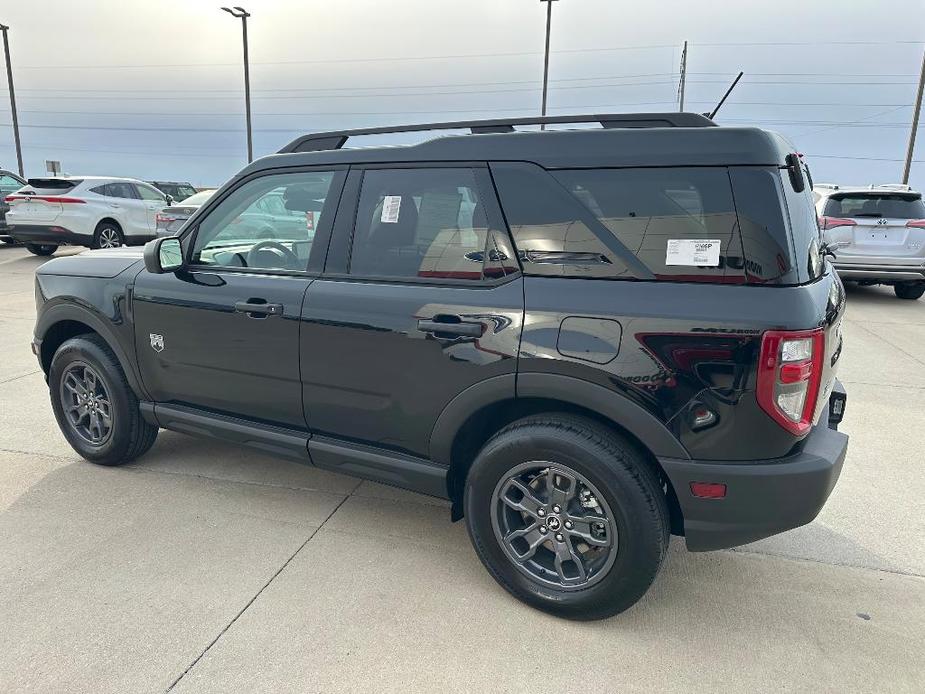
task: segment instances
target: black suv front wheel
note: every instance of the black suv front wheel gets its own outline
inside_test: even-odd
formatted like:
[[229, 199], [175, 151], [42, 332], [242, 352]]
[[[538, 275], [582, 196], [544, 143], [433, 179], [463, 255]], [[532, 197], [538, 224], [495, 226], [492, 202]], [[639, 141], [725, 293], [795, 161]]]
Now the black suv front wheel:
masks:
[[493, 436], [478, 455], [468, 475], [465, 496], [466, 523], [476, 552], [494, 578], [513, 595], [533, 606], [558, 616], [581, 620], [601, 619], [622, 612], [640, 599], [650, 587], [665, 556], [669, 534], [669, 518], [665, 496], [653, 471], [636, 448], [613, 430], [583, 417], [553, 414], [532, 416], [513, 423]]
[[103, 465], [119, 465], [131, 461], [149, 450], [156, 439], [158, 428], [145, 421], [141, 415], [137, 398], [128, 383], [120, 365], [109, 346], [96, 334], [86, 334], [67, 340], [56, 351], [49, 370], [48, 378], [52, 407], [62, 433], [76, 452], [91, 462]]

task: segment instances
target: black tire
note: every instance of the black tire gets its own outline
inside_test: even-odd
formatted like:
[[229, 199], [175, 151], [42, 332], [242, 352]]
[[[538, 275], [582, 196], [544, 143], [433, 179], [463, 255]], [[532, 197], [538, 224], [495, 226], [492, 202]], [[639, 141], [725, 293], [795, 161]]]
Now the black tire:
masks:
[[913, 300], [917, 300], [925, 294], [925, 282], [908, 282], [894, 285], [894, 291], [897, 297], [901, 299]]
[[125, 245], [124, 235], [118, 224], [108, 221], [103, 221], [98, 224], [95, 230], [92, 243], [92, 248], [95, 249], [116, 247]]
[[[590, 419], [567, 414], [548, 414], [531, 416], [512, 423], [493, 436], [480, 451], [468, 474], [464, 499], [467, 527], [477, 554], [493, 577], [510, 593], [533, 607], [557, 616], [578, 620], [602, 619], [622, 612], [638, 601], [653, 583], [666, 554], [669, 536], [669, 516], [666, 498], [656, 474], [633, 444], [616, 432]], [[552, 587], [534, 578], [507, 554], [497, 534], [496, 491], [512, 471], [516, 473], [527, 461], [545, 461], [549, 464], [566, 466], [586, 479], [602, 496], [614, 519], [616, 535], [612, 564], [602, 567], [594, 583], [583, 587], [562, 588]], [[550, 520], [548, 516], [541, 530], [545, 533]], [[569, 537], [569, 548], [575, 546]]]
[[9, 237], [4, 237], [6, 238], [0, 238], [0, 242], [1, 242], [5, 244], [12, 245], [16, 243], [17, 242], [13, 239]]
[[50, 244], [39, 244], [27, 243], [26, 246], [27, 250], [31, 253], [38, 256], [50, 256], [58, 249], [58, 245]]
[[[90, 462], [110, 466], [120, 465], [129, 462], [147, 452], [154, 443], [159, 429], [145, 421], [141, 415], [138, 400], [128, 383], [119, 362], [105, 341], [96, 334], [86, 334], [68, 340], [59, 347], [52, 359], [48, 378], [52, 407], [62, 433], [77, 453]], [[108, 398], [111, 426], [108, 438], [97, 445], [87, 440], [70, 421], [65, 410], [67, 405], [62, 395], [62, 381], [66, 374], [72, 373], [74, 369], [89, 366], [97, 376]]]

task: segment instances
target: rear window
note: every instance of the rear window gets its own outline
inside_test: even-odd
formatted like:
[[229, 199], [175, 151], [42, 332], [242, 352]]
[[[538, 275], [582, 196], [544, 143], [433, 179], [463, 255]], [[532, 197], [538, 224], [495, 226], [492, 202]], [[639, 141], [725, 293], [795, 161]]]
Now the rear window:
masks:
[[920, 194], [880, 193], [845, 193], [832, 195], [826, 203], [823, 215], [834, 217], [846, 217], [850, 218], [859, 217], [914, 219], [925, 218], [925, 207]]
[[71, 190], [81, 183], [83, 180], [75, 179], [49, 178], [31, 178], [27, 182], [37, 193], [38, 191], [60, 194]]
[[741, 245], [728, 171], [724, 168], [688, 167], [558, 170], [549, 173], [522, 165], [493, 166], [503, 206], [526, 273], [566, 276], [659, 279], [681, 281], [745, 281]]

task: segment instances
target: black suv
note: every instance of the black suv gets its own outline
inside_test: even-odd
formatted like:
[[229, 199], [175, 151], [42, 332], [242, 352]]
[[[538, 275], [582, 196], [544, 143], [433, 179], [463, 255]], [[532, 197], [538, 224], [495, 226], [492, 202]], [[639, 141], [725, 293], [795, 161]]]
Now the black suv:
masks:
[[[49, 383], [52, 406], [65, 437], [84, 458], [107, 466], [125, 463], [150, 449], [160, 428], [220, 438], [313, 465], [451, 499], [453, 520], [465, 518], [477, 554], [501, 586], [533, 606], [564, 617], [590, 620], [621, 612], [642, 597], [660, 569], [671, 533], [682, 535], [693, 552], [733, 547], [804, 524], [815, 518], [837, 481], [848, 439], [836, 430], [846, 398], [835, 376], [842, 347], [843, 286], [823, 254], [805, 167], [786, 140], [760, 129], [719, 127], [699, 114], [606, 115], [436, 124], [308, 135], [247, 167], [194, 213], [177, 237], [159, 238], [140, 251], [114, 248], [53, 260], [37, 271], [38, 318], [33, 346]], [[341, 148], [353, 136], [466, 127], [472, 132], [399, 147]], [[594, 122], [597, 128], [515, 131], [518, 125]]]

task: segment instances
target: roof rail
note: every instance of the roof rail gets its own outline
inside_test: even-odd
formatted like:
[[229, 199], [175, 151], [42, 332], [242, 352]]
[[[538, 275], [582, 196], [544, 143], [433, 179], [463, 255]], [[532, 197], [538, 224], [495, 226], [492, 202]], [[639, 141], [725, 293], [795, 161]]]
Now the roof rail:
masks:
[[663, 113], [635, 113], [532, 117], [446, 122], [390, 126], [314, 133], [300, 136], [281, 149], [278, 153], [291, 153], [341, 149], [350, 137], [383, 134], [434, 130], [469, 129], [472, 134], [499, 133], [514, 133], [514, 126], [598, 122], [605, 128], [705, 127], [717, 125], [711, 120], [700, 114], [681, 112]]
[[881, 189], [885, 189], [901, 191], [911, 191], [912, 189], [910, 185], [907, 184], [892, 183], [888, 184], [879, 184], [874, 187]]
[[838, 184], [825, 183], [814, 183], [813, 188], [816, 189], [821, 189], [838, 190], [839, 188]]

